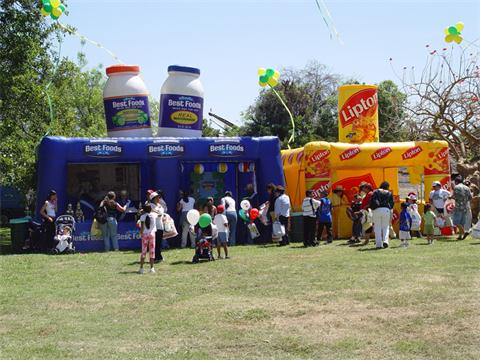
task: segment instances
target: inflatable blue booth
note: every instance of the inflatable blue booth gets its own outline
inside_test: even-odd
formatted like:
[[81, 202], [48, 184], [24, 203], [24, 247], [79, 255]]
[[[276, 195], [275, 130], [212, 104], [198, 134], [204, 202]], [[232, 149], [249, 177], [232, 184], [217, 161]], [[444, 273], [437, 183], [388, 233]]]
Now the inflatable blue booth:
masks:
[[180, 190], [189, 190], [197, 202], [197, 207], [205, 201], [207, 197], [212, 196], [217, 204], [225, 191], [230, 190], [237, 202], [245, 196], [245, 187], [252, 183], [258, 190], [258, 199], [260, 203], [268, 200], [265, 190], [267, 183], [284, 184], [284, 179], [280, 151], [280, 144], [277, 137], [205, 138], [103, 138], [97, 139], [54, 137], [45, 137], [39, 147], [37, 169], [38, 176], [37, 209], [40, 209], [49, 190], [54, 189], [58, 195], [58, 214], [65, 214], [70, 203], [74, 211], [80, 207], [84, 216], [84, 221], [77, 223], [74, 239], [77, 250], [82, 251], [103, 250], [103, 240], [90, 234], [94, 209], [108, 191], [114, 190], [120, 203], [130, 201], [130, 211], [119, 219], [118, 235], [121, 249], [135, 249], [140, 247], [139, 234], [135, 224], [136, 210], [145, 199], [148, 189], [163, 190], [170, 215], [177, 220], [176, 207]]

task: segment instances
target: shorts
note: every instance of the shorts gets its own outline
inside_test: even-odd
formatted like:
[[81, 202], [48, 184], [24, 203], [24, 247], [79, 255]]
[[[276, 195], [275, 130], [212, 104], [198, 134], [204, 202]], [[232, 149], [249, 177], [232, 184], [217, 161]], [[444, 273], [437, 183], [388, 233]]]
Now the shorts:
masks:
[[402, 240], [410, 240], [411, 238], [410, 231], [406, 231], [400, 230], [399, 233], [399, 239]]
[[425, 224], [424, 227], [424, 229], [423, 234], [426, 235], [434, 235], [434, 225], [429, 225]]
[[213, 242], [215, 246], [222, 245], [226, 245], [228, 241], [228, 236], [227, 232], [219, 232], [217, 238], [215, 238]]
[[141, 239], [142, 241], [142, 245], [141, 258], [145, 258], [148, 247], [149, 253], [150, 260], [151, 259], [155, 259], [155, 234], [143, 234]]
[[466, 224], [467, 216], [467, 212], [455, 211], [454, 212], [452, 218], [453, 224], [456, 226], [460, 225], [463, 226]]
[[363, 232], [365, 232], [365, 234], [371, 234], [373, 232], [374, 228], [375, 227], [371, 226]]

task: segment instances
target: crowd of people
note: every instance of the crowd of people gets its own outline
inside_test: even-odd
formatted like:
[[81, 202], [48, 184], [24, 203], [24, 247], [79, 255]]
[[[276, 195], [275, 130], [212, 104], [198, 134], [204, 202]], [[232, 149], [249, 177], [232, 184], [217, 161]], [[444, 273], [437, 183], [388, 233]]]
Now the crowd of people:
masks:
[[[217, 248], [217, 258], [221, 257], [221, 248], [228, 259], [228, 247], [240, 244], [269, 243], [277, 238], [279, 247], [288, 245], [291, 228], [291, 202], [282, 185], [269, 184], [266, 189], [267, 201], [260, 205], [258, 201], [258, 195], [253, 185], [249, 184], [246, 188], [242, 200], [248, 200], [251, 207], [263, 209], [265, 216], [250, 220], [238, 216], [239, 209], [231, 191], [226, 191], [218, 203], [211, 197], [201, 204], [187, 191], [182, 192], [175, 209], [178, 213], [178, 228], [180, 247], [194, 246], [199, 234], [198, 229], [187, 220], [187, 213], [194, 208], [210, 216], [217, 231], [213, 245]], [[308, 189], [302, 204], [304, 244], [306, 247], [318, 245], [324, 238], [326, 244], [331, 243], [339, 230], [338, 211], [346, 207], [347, 214], [352, 223], [350, 244], [367, 245], [374, 235], [376, 248], [380, 249], [389, 248], [390, 237], [397, 237], [392, 227], [394, 198], [388, 182], [382, 182], [376, 190], [370, 183], [363, 182], [358, 185], [359, 192], [353, 195], [353, 200], [349, 203], [341, 186], [334, 188], [330, 197], [327, 189], [318, 193]], [[416, 194], [411, 192], [401, 204], [401, 211], [399, 217], [399, 237], [402, 247], [408, 247], [411, 237], [421, 238], [425, 236], [429, 244], [433, 244], [437, 229], [447, 227], [457, 230], [458, 240], [464, 239], [468, 236], [473, 223], [478, 221], [478, 209], [472, 212], [474, 197], [478, 197], [478, 187], [464, 182], [461, 176], [457, 176], [454, 181], [453, 192], [448, 192], [437, 180], [434, 184], [421, 216]], [[172, 233], [173, 220], [168, 216], [168, 209], [162, 190], [149, 190], [146, 195], [146, 200], [137, 214], [138, 224], [142, 236], [142, 252], [141, 259], [142, 267], [147, 250], [150, 254], [150, 261], [152, 265], [163, 260], [162, 249], [169, 246], [165, 233]], [[100, 227], [105, 251], [119, 251], [117, 231], [118, 221], [123, 219], [131, 203], [123, 191], [118, 202], [114, 191], [110, 191], [100, 203], [95, 215]], [[57, 193], [52, 189], [40, 211], [47, 240], [53, 247], [55, 234], [55, 221], [57, 210]], [[258, 236], [253, 236], [248, 226], [253, 223], [258, 229]], [[446, 205], [453, 199], [454, 205], [451, 215]]]

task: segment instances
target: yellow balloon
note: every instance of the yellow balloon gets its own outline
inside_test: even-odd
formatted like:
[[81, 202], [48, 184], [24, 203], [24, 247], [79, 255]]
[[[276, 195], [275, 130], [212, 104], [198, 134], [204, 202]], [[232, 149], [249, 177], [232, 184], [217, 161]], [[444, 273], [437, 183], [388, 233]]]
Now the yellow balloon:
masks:
[[264, 68], [259, 68], [258, 71], [258, 75], [261, 76], [265, 75], [266, 71], [266, 69]]
[[461, 35], [457, 35], [456, 37], [455, 35], [454, 41], [458, 44], [459, 44], [463, 41], [463, 37]]
[[45, 11], [43, 7], [41, 10], [41, 14], [42, 16], [46, 16], [50, 15], [49, 12]]
[[63, 13], [61, 9], [57, 7], [54, 7], [52, 10], [52, 14], [57, 17], [60, 17], [62, 14]]
[[264, 87], [268, 84], [260, 81], [259, 80], [259, 85], [262, 87]]
[[449, 34], [449, 36], [448, 34], [445, 38], [445, 41], [448, 43], [452, 42], [454, 40], [454, 36]]
[[464, 27], [464, 23], [462, 22], [457, 22], [455, 26], [460, 33], [462, 31]]
[[448, 27], [447, 26], [444, 30], [445, 35], [449, 35]]
[[275, 69], [273, 77], [277, 79], [280, 77], [280, 73], [276, 70]]
[[51, 0], [50, 3], [53, 8], [57, 8], [61, 3], [61, 1], [59, 0]]
[[274, 86], [278, 85], [278, 81], [272, 77], [268, 79], [268, 85], [272, 86], [270, 87], [276, 87]]

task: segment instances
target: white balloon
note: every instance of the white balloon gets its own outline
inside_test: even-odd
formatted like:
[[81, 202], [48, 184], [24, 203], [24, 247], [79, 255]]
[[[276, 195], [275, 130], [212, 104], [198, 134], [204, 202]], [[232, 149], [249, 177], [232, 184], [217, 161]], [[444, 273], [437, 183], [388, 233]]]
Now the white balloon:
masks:
[[248, 211], [251, 207], [251, 205], [249, 201], [247, 200], [242, 200], [240, 204], [240, 206], [244, 211]]
[[199, 211], [195, 209], [193, 209], [188, 211], [186, 216], [187, 218], [188, 223], [193, 226], [197, 225], [198, 221], [199, 221], [200, 215]]

